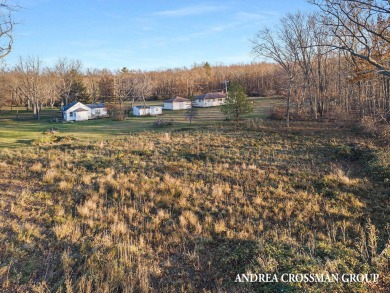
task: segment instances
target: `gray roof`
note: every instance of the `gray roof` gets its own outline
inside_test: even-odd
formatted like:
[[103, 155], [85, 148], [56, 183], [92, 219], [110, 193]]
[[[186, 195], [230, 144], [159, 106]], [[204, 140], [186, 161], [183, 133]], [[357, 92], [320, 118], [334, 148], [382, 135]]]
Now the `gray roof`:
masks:
[[195, 97], [195, 99], [203, 100], [207, 99], [211, 99], [226, 98], [226, 94], [223, 92], [212, 92], [198, 96]]
[[95, 104], [87, 104], [85, 105], [92, 109], [100, 108], [104, 108], [107, 106], [103, 103], [99, 103]]
[[88, 113], [88, 110], [81, 108], [76, 109], [74, 112], [83, 112], [87, 111]]
[[165, 103], [182, 102], [192, 102], [188, 99], [184, 98], [178, 96], [167, 100], [164, 100]]

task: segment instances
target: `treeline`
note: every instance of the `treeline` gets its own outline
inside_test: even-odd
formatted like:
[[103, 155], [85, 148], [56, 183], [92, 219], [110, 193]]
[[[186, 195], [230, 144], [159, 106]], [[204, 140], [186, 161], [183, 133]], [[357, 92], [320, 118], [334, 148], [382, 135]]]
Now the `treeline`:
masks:
[[383, 121], [390, 121], [390, 6], [388, 1], [382, 0], [362, 0], [358, 1], [332, 0], [309, 0], [319, 10], [306, 15], [300, 12], [288, 14], [280, 19], [279, 25], [271, 29], [265, 28], [259, 31], [253, 41], [253, 53], [260, 57], [265, 57], [274, 61], [280, 66], [281, 71], [280, 76], [284, 78], [284, 93], [287, 98], [287, 105], [284, 114], [288, 127], [290, 116], [294, 117], [305, 116], [313, 119], [340, 114], [345, 117], [352, 116], [363, 118], [367, 116]]
[[45, 106], [53, 107], [67, 104], [76, 100], [87, 102], [111, 102], [123, 106], [126, 101], [153, 99], [164, 99], [176, 96], [190, 97], [207, 92], [224, 90], [230, 81], [241, 85], [249, 96], [285, 95], [287, 101], [286, 108], [282, 110], [281, 115], [289, 126], [290, 117], [315, 120], [330, 117], [351, 117], [358, 118], [371, 117], [377, 121], [390, 121], [390, 7], [387, 0], [308, 0], [319, 10], [310, 14], [291, 13], [281, 18], [279, 24], [271, 29], [265, 28], [259, 31], [252, 41], [252, 53], [266, 62], [225, 66], [221, 65], [211, 65], [207, 62], [190, 67], [155, 71], [137, 71], [124, 68], [114, 71], [93, 69], [83, 70], [79, 61], [61, 59], [52, 68], [44, 67], [38, 58], [22, 58], [16, 66], [4, 69], [0, 75], [0, 105], [23, 105], [33, 110], [34, 116], [39, 119], [40, 109]]
[[122, 105], [127, 101], [154, 99], [166, 99], [178, 95], [184, 97], [190, 97], [212, 91], [223, 91], [229, 82], [238, 83], [243, 86], [248, 95], [264, 96], [280, 94], [279, 78], [276, 64], [265, 63], [242, 64], [226, 66], [222, 65], [212, 66], [207, 62], [200, 64], [196, 64], [191, 68], [183, 68], [155, 71], [137, 71], [124, 68], [116, 71], [92, 69], [82, 70], [81, 62], [65, 59], [60, 59], [54, 67], [44, 67], [39, 58], [20, 58], [19, 64], [11, 68], [5, 69], [1, 72], [0, 99], [1, 106], [23, 106], [33, 110], [34, 116], [39, 119], [39, 113], [42, 107], [54, 107], [68, 104], [76, 100], [89, 103], [100, 102], [110, 102]]

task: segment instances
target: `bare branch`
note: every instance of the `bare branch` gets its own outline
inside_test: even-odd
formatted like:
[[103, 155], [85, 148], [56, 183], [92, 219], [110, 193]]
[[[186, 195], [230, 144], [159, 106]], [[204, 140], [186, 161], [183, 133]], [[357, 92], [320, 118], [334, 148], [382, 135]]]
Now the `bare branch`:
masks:
[[377, 73], [386, 76], [390, 76], [390, 66], [388, 60], [390, 52], [390, 35], [389, 31], [390, 25], [390, 4], [388, 0], [309, 0], [309, 2], [319, 7], [322, 13], [321, 23], [328, 28], [333, 37], [337, 39], [339, 43], [330, 45], [331, 48], [337, 48], [345, 51], [349, 53], [353, 56], [365, 61], [376, 69]]
[[16, 11], [18, 7], [14, 5], [10, 5], [7, 0], [2, 0], [0, 3], [0, 59], [4, 57], [10, 53], [12, 49], [13, 43], [13, 38], [12, 33], [14, 26], [14, 22], [12, 18], [12, 12]]

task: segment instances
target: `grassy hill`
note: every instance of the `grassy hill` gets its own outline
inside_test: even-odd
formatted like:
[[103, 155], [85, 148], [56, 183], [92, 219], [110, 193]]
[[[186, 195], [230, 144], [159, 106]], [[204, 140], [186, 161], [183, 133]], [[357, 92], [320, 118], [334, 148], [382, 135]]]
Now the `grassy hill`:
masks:
[[[60, 136], [25, 148], [18, 147], [0, 150], [0, 275], [0, 288], [7, 292], [291, 292], [384, 292], [389, 285], [389, 157], [389, 147], [348, 129], [322, 123], [294, 123], [290, 129], [285, 129], [282, 124], [248, 119], [238, 129], [227, 123], [210, 123], [203, 121], [193, 128], [181, 128], [181, 124], [163, 132], [149, 131], [153, 118], [132, 118], [121, 123], [103, 120], [61, 125]], [[379, 283], [234, 283], [235, 276], [244, 272], [263, 273], [379, 273]], [[17, 140], [36, 138], [48, 125], [31, 122]], [[131, 132], [136, 121], [145, 121], [145, 131]], [[10, 135], [9, 142], [16, 146], [22, 145]]]

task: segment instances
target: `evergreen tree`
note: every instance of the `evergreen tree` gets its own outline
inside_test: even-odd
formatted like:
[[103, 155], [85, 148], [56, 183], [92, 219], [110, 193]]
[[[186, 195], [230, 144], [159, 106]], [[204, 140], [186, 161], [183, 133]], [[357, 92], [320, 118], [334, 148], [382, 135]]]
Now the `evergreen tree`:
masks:
[[244, 90], [240, 85], [235, 83], [231, 83], [228, 94], [226, 98], [225, 102], [221, 107], [221, 112], [229, 119], [234, 119], [237, 123], [241, 116], [249, 113], [253, 112], [253, 107], [250, 102]]
[[91, 96], [89, 95], [85, 86], [81, 78], [77, 78], [72, 84], [70, 89], [69, 96], [72, 101], [77, 101], [85, 103], [89, 103], [92, 102]]

